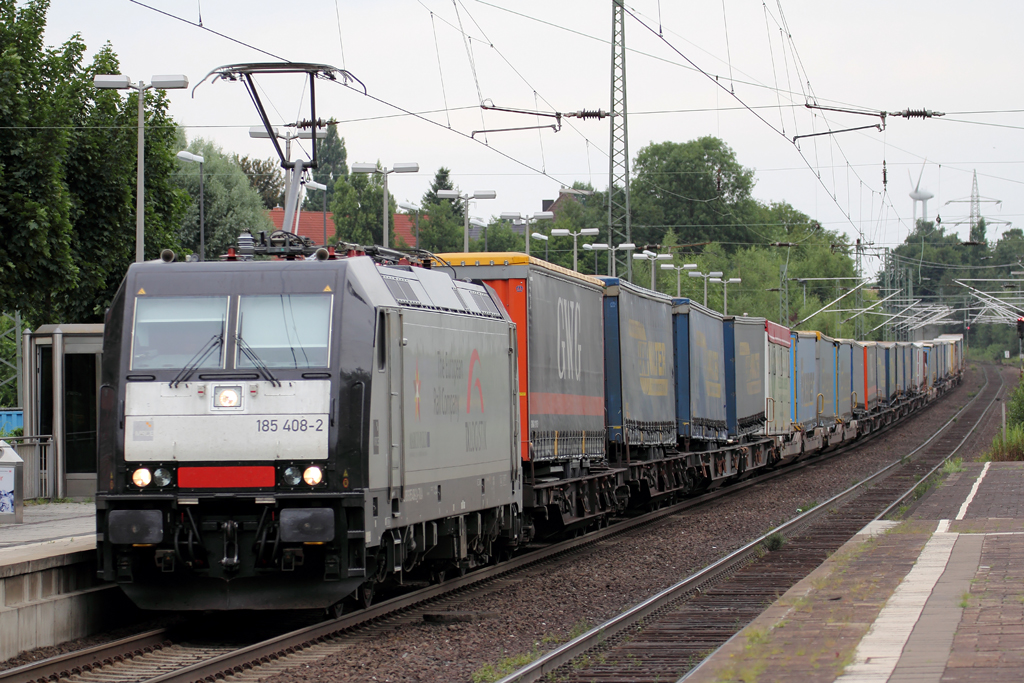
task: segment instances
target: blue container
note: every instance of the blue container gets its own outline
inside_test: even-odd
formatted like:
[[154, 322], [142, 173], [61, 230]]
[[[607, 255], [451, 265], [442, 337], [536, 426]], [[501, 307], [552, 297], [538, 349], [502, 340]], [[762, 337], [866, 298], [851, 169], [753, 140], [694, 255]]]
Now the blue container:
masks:
[[675, 299], [673, 311], [673, 340], [675, 368], [676, 425], [679, 438], [709, 441], [723, 441], [728, 438], [727, 421], [727, 398], [728, 386], [723, 321], [720, 315], [688, 299]]
[[17, 410], [11, 410], [0, 410], [0, 431], [9, 432], [23, 427], [23, 411], [19, 409]]
[[605, 398], [608, 424], [608, 441], [615, 443], [624, 443], [623, 427], [628, 431], [628, 443], [633, 446], [663, 446], [676, 444], [675, 406], [673, 358], [672, 299], [653, 291], [641, 288], [616, 278], [600, 278], [605, 282], [604, 305]]

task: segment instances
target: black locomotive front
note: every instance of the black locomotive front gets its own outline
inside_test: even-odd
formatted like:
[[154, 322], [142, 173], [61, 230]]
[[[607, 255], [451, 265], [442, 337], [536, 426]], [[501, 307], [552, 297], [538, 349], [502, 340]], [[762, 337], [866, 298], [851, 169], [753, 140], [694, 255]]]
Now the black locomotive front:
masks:
[[97, 519], [100, 577], [117, 582], [143, 608], [180, 610], [328, 607], [354, 592], [364, 580], [364, 528], [365, 448], [369, 431], [366, 395], [373, 358], [374, 312], [347, 260], [178, 264], [157, 262], [132, 265], [107, 315], [102, 370]]

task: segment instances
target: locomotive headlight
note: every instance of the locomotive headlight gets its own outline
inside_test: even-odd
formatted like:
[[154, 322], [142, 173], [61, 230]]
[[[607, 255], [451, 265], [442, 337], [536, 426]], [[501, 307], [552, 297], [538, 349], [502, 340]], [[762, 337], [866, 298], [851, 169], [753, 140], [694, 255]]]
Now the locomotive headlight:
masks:
[[149, 469], [143, 468], [139, 468], [132, 473], [132, 481], [138, 488], [143, 488], [149, 485], [152, 480], [152, 475]]
[[156, 469], [153, 473], [153, 482], [158, 487], [164, 487], [169, 485], [172, 480], [172, 474], [169, 469], [161, 467]]
[[302, 472], [300, 468], [295, 466], [290, 466], [285, 469], [282, 474], [282, 480], [285, 485], [290, 486], [297, 486], [302, 480]]
[[321, 482], [323, 477], [321, 469], [316, 466], [309, 466], [303, 473], [303, 479], [305, 483], [311, 486], [315, 486]]
[[219, 386], [214, 389], [214, 406], [221, 408], [236, 408], [241, 406], [241, 395], [242, 397], [241, 387], [237, 386]]

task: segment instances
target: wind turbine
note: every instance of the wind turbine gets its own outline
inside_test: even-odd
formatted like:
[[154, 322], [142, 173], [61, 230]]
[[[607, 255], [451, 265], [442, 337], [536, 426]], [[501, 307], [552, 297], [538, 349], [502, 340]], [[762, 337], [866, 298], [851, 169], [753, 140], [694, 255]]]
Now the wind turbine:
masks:
[[[918, 181], [913, 190], [909, 195], [915, 204], [913, 204], [914, 216], [913, 224], [916, 228], [917, 212], [917, 203], [919, 200], [922, 204], [922, 220], [927, 220], [927, 201], [935, 196], [931, 193], [920, 189], [920, 185], [927, 159], [922, 165]], [[908, 177], [913, 185], [912, 176], [908, 168]]]

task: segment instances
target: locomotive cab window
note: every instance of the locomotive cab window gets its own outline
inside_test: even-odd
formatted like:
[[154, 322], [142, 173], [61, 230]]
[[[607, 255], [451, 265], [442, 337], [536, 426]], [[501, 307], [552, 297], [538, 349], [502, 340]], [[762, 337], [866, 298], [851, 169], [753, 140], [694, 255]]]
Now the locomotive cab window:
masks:
[[199, 368], [223, 368], [225, 323], [227, 318], [228, 297], [138, 297], [136, 302], [132, 344], [132, 369], [179, 369], [191, 362], [197, 362]]
[[[332, 295], [316, 294], [283, 294], [279, 295], [242, 295], [239, 300], [238, 338], [241, 346], [247, 347], [258, 360], [270, 368], [299, 369], [328, 367], [331, 325]], [[256, 361], [240, 347], [236, 351], [235, 368], [256, 368]]]

